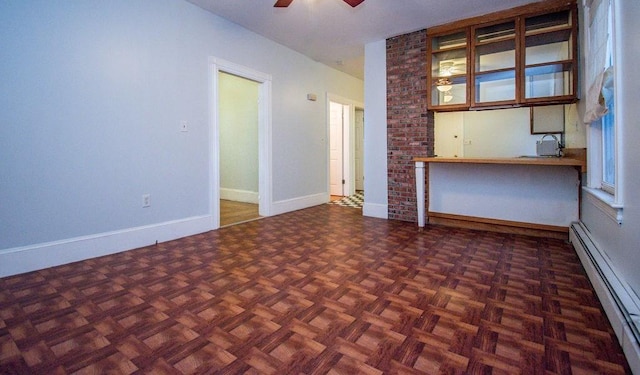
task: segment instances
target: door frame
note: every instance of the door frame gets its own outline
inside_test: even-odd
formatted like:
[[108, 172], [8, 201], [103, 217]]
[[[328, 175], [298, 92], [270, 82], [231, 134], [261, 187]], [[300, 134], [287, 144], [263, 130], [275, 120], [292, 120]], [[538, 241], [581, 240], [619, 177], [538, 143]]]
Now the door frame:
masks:
[[210, 163], [209, 174], [210, 197], [211, 201], [209, 205], [212, 218], [212, 228], [217, 230], [220, 226], [220, 159], [219, 110], [218, 106], [219, 94], [219, 83], [218, 74], [222, 72], [238, 76], [258, 83], [258, 160], [259, 216], [270, 216], [272, 211], [272, 130], [271, 111], [272, 103], [271, 99], [272, 81], [271, 75], [260, 72], [244, 66], [211, 56], [209, 60], [210, 81], [209, 85], [210, 91], [210, 136], [209, 145]]
[[[353, 152], [354, 158], [354, 168], [353, 172], [354, 178], [354, 187], [356, 191], [360, 190], [364, 190], [364, 140], [365, 136], [364, 121], [364, 108], [356, 106], [354, 113], [354, 148]], [[363, 116], [362, 121], [362, 138], [360, 154], [361, 154], [361, 158], [362, 170], [361, 169], [362, 182], [361, 189], [358, 189], [358, 168], [355, 162], [358, 158], [358, 151], [356, 147], [358, 141], [357, 122], [357, 118], [356, 114], [361, 111]]]
[[330, 103], [335, 102], [349, 107], [348, 114], [348, 120], [349, 126], [344, 129], [343, 138], [343, 143], [346, 147], [343, 151], [343, 173], [345, 181], [343, 192], [346, 196], [355, 195], [355, 111], [356, 107], [365, 111], [364, 103], [345, 98], [335, 94], [326, 93], [326, 114], [327, 164], [327, 191], [330, 195], [330, 140]]

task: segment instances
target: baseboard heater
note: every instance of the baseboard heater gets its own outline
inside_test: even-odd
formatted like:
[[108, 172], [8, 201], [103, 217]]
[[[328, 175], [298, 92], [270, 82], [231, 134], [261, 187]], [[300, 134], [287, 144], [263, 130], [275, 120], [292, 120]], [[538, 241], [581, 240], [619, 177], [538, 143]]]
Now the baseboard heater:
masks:
[[592, 238], [586, 227], [580, 222], [576, 222], [571, 225], [569, 232], [569, 239], [573, 245], [581, 261], [611, 323], [633, 373], [640, 374], [640, 301], [638, 297], [630, 287], [616, 275], [607, 257]]

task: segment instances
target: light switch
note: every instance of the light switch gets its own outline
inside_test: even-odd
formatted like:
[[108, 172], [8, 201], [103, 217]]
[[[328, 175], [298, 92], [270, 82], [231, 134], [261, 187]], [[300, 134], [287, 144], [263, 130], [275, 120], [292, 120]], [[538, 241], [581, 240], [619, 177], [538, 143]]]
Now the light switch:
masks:
[[142, 207], [145, 208], [150, 207], [151, 205], [150, 198], [150, 194], [143, 194], [142, 197]]

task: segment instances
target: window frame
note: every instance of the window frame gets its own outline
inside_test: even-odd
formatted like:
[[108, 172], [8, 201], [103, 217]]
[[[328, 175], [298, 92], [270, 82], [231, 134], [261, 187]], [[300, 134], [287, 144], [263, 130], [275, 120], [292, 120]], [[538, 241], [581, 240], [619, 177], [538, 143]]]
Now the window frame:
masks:
[[[613, 100], [607, 102], [607, 107], [611, 112], [588, 125], [587, 138], [588, 162], [589, 160], [587, 186], [582, 188], [587, 194], [586, 198], [613, 220], [620, 224], [622, 223], [622, 211], [623, 207], [622, 196], [620, 189], [622, 178], [620, 164], [620, 139], [622, 132], [622, 124], [617, 120], [617, 107], [615, 103], [618, 87], [615, 72], [617, 47], [616, 46], [615, 0], [609, 0], [608, 17], [608, 29], [609, 33], [606, 64], [605, 68], [612, 69], [611, 78], [613, 86], [612, 90]], [[606, 182], [605, 177], [606, 159], [607, 155], [613, 155], [612, 169], [613, 175], [613, 183]], [[613, 128], [608, 143], [605, 134], [605, 120], [613, 120]], [[585, 27], [585, 42], [589, 42], [589, 27]], [[613, 148], [606, 153], [608, 147]], [[585, 13], [585, 17], [591, 16]]]

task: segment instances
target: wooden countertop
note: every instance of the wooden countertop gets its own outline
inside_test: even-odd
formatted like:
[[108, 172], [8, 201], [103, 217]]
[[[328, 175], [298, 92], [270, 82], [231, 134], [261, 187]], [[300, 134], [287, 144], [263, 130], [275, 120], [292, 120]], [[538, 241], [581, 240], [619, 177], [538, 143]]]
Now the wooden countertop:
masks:
[[478, 164], [500, 164], [523, 165], [565, 166], [569, 166], [585, 168], [585, 162], [582, 160], [564, 157], [524, 157], [502, 158], [457, 158], [435, 157], [415, 157], [413, 162], [438, 163], [455, 163]]

